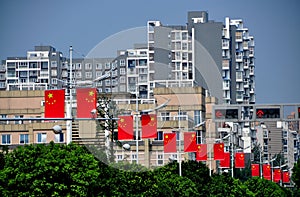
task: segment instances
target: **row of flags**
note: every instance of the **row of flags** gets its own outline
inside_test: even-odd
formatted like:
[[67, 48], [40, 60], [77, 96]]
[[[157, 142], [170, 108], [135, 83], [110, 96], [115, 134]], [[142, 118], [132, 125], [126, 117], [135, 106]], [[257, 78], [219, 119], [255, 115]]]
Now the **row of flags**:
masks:
[[[273, 169], [273, 182], [279, 182], [282, 180], [283, 183], [289, 183], [290, 181], [290, 175], [288, 171], [283, 171], [280, 169]], [[272, 175], [271, 174], [271, 169], [270, 164], [263, 164], [262, 167], [263, 173], [263, 177], [267, 180], [271, 180]], [[258, 164], [251, 164], [251, 171], [252, 177], [259, 177], [260, 175], [260, 165]]]
[[[59, 90], [45, 90], [44, 101], [45, 99], [45, 118], [64, 118], [65, 116], [65, 92], [64, 88]], [[96, 92], [96, 88], [78, 88], [76, 89], [77, 101], [77, 118], [91, 118], [91, 111], [96, 108], [97, 96]]]
[[[184, 152], [195, 152], [197, 161], [207, 161], [207, 144], [197, 144], [196, 132], [183, 132], [184, 142]], [[133, 115], [127, 115], [125, 116], [119, 116], [118, 125], [118, 140], [134, 140], [133, 121]], [[142, 135], [142, 139], [153, 138], [157, 138], [157, 118], [155, 114], [141, 115]], [[214, 160], [220, 160], [220, 168], [230, 168], [230, 155], [228, 152], [224, 152], [224, 143], [215, 143], [214, 146]], [[169, 133], [163, 133], [164, 149], [164, 153], [177, 153], [177, 142], [176, 144], [177, 132], [171, 132]], [[245, 162], [244, 153], [235, 153], [235, 168], [245, 168]]]
[[[64, 88], [59, 90], [45, 90], [45, 118], [65, 118], [65, 92]], [[97, 97], [96, 88], [76, 88], [77, 102], [77, 118], [91, 118], [91, 110], [96, 109]], [[196, 152], [196, 161], [207, 161], [207, 144], [197, 144], [196, 136], [196, 132], [184, 132], [184, 152]], [[157, 118], [156, 114], [141, 114], [142, 139], [157, 138]], [[133, 123], [133, 115], [118, 116], [118, 140], [134, 140]], [[214, 152], [214, 160], [220, 160], [220, 168], [230, 168], [230, 152], [224, 152], [224, 143], [216, 143], [213, 148]], [[173, 153], [177, 152], [176, 133], [163, 133], [164, 147], [164, 153]], [[273, 181], [276, 182], [282, 181], [286, 183], [290, 182], [290, 177], [289, 172], [283, 172], [279, 169], [273, 169]], [[245, 160], [244, 153], [236, 152], [234, 158], [235, 168], [245, 168]], [[268, 180], [271, 180], [271, 171], [270, 164], [263, 164], [263, 177]], [[251, 164], [251, 170], [252, 176], [259, 176], [260, 172], [260, 168], [259, 164]]]

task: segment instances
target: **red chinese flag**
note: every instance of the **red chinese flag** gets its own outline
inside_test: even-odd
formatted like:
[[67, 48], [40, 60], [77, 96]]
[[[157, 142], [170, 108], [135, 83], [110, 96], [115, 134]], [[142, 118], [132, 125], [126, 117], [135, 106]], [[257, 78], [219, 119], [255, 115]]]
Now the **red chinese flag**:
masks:
[[133, 116], [129, 115], [127, 116], [119, 116], [118, 123], [118, 140], [133, 140]]
[[157, 118], [156, 114], [146, 114], [141, 116], [142, 132], [142, 137], [143, 139], [148, 138], [157, 138]]
[[251, 173], [252, 177], [256, 177], [260, 176], [259, 173], [260, 175], [259, 170], [259, 164], [251, 164]]
[[176, 147], [176, 133], [164, 133], [164, 153], [172, 153], [177, 152]]
[[65, 116], [64, 112], [65, 96], [65, 90], [63, 89], [61, 90], [45, 90], [45, 118], [64, 118]]
[[198, 147], [197, 149], [196, 136], [196, 132], [185, 132], [184, 135], [184, 152], [197, 152]]
[[224, 158], [224, 143], [218, 143], [214, 144], [214, 160], [223, 160]]
[[277, 182], [276, 183], [280, 181], [281, 179], [281, 170], [279, 169], [274, 169], [273, 174], [273, 182]]
[[94, 109], [96, 109], [96, 101], [97, 99], [96, 88], [78, 88], [77, 90], [76, 88], [77, 98], [77, 118], [94, 118], [91, 112]]
[[235, 153], [235, 168], [245, 168], [245, 160], [244, 155], [245, 157], [244, 153]]
[[271, 180], [271, 171], [270, 164], [263, 164], [263, 177], [267, 180]]
[[283, 183], [289, 183], [290, 181], [290, 177], [289, 172], [283, 172]]
[[224, 159], [222, 160], [220, 160], [220, 168], [230, 168], [230, 153], [228, 152], [224, 152]]
[[197, 161], [206, 161], [207, 159], [207, 144], [197, 144], [196, 160]]

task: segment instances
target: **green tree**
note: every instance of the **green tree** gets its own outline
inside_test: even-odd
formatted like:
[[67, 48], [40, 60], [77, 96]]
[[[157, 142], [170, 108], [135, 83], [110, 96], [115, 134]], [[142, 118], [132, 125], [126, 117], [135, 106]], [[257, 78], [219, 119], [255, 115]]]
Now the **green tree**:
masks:
[[42, 144], [21, 146], [5, 156], [5, 164], [4, 169], [0, 171], [0, 180], [2, 187], [2, 192], [3, 196], [88, 196], [93, 193], [93, 191], [97, 183], [96, 180], [99, 175], [98, 168], [98, 161], [95, 160], [92, 154], [88, 153], [85, 148], [74, 144], [65, 145], [55, 144], [52, 142], [48, 145]]
[[277, 184], [271, 181], [269, 181], [265, 179], [257, 177], [255, 177], [248, 179], [245, 183], [245, 184], [250, 191], [251, 191], [258, 197], [270, 196], [277, 197], [291, 196], [292, 195], [290, 191], [288, 190], [284, 190]]
[[299, 190], [300, 188], [300, 159], [298, 159], [297, 163], [295, 163], [293, 168], [292, 171], [293, 172], [292, 175], [292, 179], [294, 183], [295, 183]]
[[233, 178], [226, 173], [227, 174], [220, 175], [214, 174], [212, 177], [211, 181], [206, 185], [205, 189], [207, 193], [207, 196], [218, 196], [222, 197], [227, 196], [254, 196], [254, 195], [240, 180], [236, 179]]

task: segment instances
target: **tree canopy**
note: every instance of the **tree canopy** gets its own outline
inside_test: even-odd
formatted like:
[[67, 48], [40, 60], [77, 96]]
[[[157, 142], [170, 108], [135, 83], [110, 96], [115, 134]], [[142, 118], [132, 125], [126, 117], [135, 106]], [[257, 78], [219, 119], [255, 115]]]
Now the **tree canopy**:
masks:
[[[221, 175], [213, 174], [210, 178], [208, 169], [205, 164], [195, 161], [183, 161], [181, 166], [182, 168], [182, 176], [179, 176], [179, 166], [177, 162], [172, 162], [162, 167], [154, 169], [148, 169], [143, 166], [126, 162], [105, 164], [99, 157], [89, 152], [92, 148], [88, 148], [71, 143], [68, 145], [56, 144], [52, 142], [49, 144], [39, 144], [22, 146], [9, 153], [2, 154], [2, 165], [0, 169], [0, 195], [3, 196], [223, 196], [292, 196], [291, 191], [282, 187], [275, 183], [259, 178], [248, 178], [244, 183], [241, 179], [233, 178], [225, 173]], [[294, 171], [293, 180], [298, 184], [299, 176], [299, 161], [295, 166]], [[105, 157], [106, 155], [100, 151], [99, 154]]]

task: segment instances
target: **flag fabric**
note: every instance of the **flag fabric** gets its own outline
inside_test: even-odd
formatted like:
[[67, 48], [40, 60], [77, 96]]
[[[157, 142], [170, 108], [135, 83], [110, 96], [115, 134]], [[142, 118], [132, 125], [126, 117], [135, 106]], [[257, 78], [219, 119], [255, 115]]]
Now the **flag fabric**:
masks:
[[267, 180], [271, 180], [271, 171], [270, 164], [263, 164], [263, 177]]
[[276, 183], [280, 181], [281, 181], [281, 170], [279, 169], [274, 169], [273, 172], [273, 182], [277, 182]]
[[230, 153], [228, 152], [224, 152], [224, 159], [222, 160], [220, 160], [220, 168], [230, 168]]
[[76, 89], [77, 101], [77, 118], [95, 118], [96, 116], [96, 114], [94, 115], [90, 112], [94, 109], [96, 109], [96, 103], [97, 97], [96, 88], [78, 88]]
[[64, 118], [65, 116], [64, 110], [65, 102], [65, 90], [63, 89], [59, 90], [45, 90], [45, 98], [44, 96], [45, 102], [45, 118]]
[[239, 153], [235, 153], [235, 168], [245, 168], [245, 160], [244, 156], [245, 157], [244, 153], [237, 152]]
[[196, 134], [196, 132], [185, 132], [184, 135], [184, 152], [197, 152]]
[[142, 137], [143, 139], [148, 138], [153, 138], [153, 139], [157, 138], [157, 118], [156, 114], [145, 114], [141, 116], [142, 133]]
[[289, 172], [283, 172], [283, 179], [282, 177], [283, 183], [289, 183], [290, 181], [290, 176]]
[[207, 144], [197, 144], [196, 160], [197, 161], [206, 161], [207, 159]]
[[133, 117], [132, 115], [128, 115], [126, 116], [119, 116], [118, 123], [118, 140], [133, 140]]
[[224, 158], [224, 143], [218, 143], [214, 144], [214, 160], [223, 160]]
[[172, 153], [177, 152], [176, 147], [176, 133], [164, 133], [163, 138], [164, 136], [163, 140], [164, 138], [164, 153]]
[[259, 177], [260, 176], [260, 172], [259, 174], [260, 171], [260, 167], [259, 164], [251, 164], [251, 173], [252, 177]]

